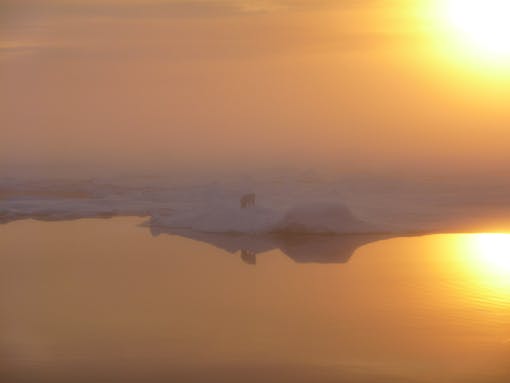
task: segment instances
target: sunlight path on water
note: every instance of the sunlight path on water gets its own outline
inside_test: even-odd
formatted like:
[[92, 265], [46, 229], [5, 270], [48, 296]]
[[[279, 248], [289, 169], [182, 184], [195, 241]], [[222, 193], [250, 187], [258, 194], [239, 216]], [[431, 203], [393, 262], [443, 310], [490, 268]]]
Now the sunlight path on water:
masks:
[[467, 279], [472, 283], [473, 289], [478, 291], [478, 296], [484, 301], [487, 306], [492, 305], [493, 307], [510, 308], [510, 235], [506, 234], [480, 233], [482, 234], [460, 235], [458, 239], [456, 255], [463, 261], [464, 267], [461, 268], [465, 274]]

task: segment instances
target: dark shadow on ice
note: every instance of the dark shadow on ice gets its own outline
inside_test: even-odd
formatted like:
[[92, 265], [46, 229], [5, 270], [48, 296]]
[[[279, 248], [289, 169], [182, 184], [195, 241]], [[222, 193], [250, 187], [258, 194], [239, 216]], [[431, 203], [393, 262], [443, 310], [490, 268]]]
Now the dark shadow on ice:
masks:
[[332, 235], [296, 234], [283, 233], [279, 234], [263, 234], [259, 235], [208, 233], [200, 232], [184, 229], [174, 229], [155, 226], [150, 226], [152, 236], [164, 234], [180, 236], [197, 241], [206, 243], [233, 254], [240, 253], [242, 261], [255, 266], [257, 254], [273, 250], [279, 250], [297, 263], [347, 263], [358, 248], [370, 243], [396, 237], [396, 235], [382, 234], [354, 234]]

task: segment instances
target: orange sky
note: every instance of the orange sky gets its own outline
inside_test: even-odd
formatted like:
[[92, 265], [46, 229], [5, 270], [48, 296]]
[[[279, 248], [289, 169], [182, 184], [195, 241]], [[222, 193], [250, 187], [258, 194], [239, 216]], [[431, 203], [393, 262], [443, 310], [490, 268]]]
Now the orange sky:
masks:
[[52, 170], [101, 169], [224, 169], [244, 169], [275, 167], [330, 168], [378, 171], [481, 171], [507, 168], [510, 163], [508, 154], [510, 138], [510, 70], [472, 62], [449, 50], [432, 15], [424, 10], [435, 0], [404, 1], [396, 0], [333, 1], [237, 0], [224, 1], [128, 0], [6, 0], [0, 8], [0, 173], [18, 169]]

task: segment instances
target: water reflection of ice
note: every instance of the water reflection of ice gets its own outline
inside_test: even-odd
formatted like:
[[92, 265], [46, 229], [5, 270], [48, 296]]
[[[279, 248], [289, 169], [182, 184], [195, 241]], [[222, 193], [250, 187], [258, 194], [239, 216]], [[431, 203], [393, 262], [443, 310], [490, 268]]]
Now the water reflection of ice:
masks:
[[154, 226], [150, 228], [152, 235], [157, 236], [163, 234], [175, 235], [206, 243], [221, 249], [229, 253], [240, 253], [243, 261], [249, 264], [255, 264], [257, 254], [273, 250], [279, 250], [297, 263], [347, 263], [358, 248], [370, 243], [391, 238], [391, 235], [365, 234], [334, 235], [294, 234], [285, 233], [256, 235], [238, 234], [206, 233], [183, 229], [174, 229]]

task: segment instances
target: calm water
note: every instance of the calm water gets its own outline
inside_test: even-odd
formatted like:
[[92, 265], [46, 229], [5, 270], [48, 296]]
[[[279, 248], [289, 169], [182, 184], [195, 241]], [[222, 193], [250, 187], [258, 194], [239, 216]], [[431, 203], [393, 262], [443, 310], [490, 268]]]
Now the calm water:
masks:
[[[232, 254], [203, 242], [168, 234], [153, 236], [147, 228], [138, 227], [141, 219], [111, 219], [50, 223], [20, 220], [0, 227], [0, 382], [260, 382], [510, 382], [510, 235], [441, 235], [401, 238], [346, 238], [343, 244], [328, 237], [318, 240], [278, 240], [280, 249], [254, 255], [252, 251]], [[207, 239], [212, 243], [229, 239]]]

